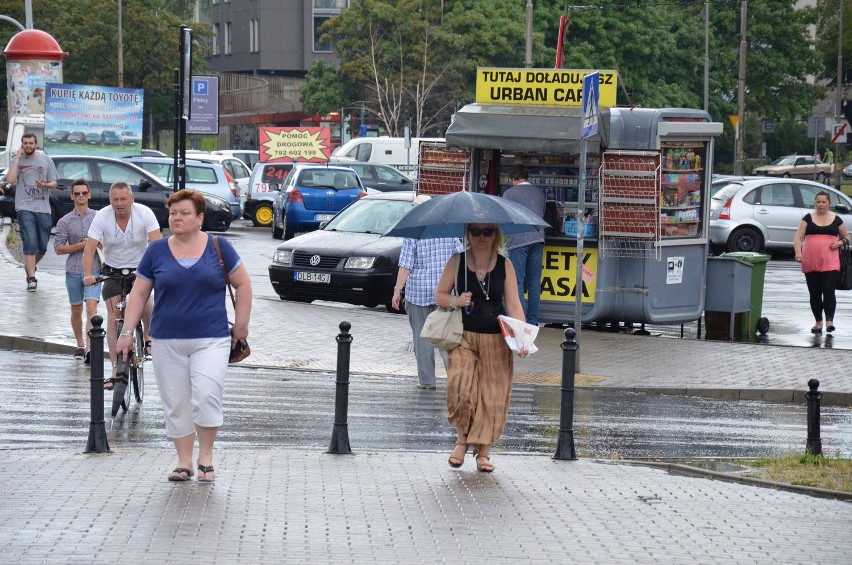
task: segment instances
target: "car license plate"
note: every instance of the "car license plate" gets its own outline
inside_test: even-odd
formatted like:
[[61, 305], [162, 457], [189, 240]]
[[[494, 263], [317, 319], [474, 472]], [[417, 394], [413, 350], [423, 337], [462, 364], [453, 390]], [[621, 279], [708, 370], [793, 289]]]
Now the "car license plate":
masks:
[[317, 214], [316, 216], [316, 220], [321, 222], [331, 220], [334, 216], [334, 214]]
[[330, 274], [324, 273], [302, 272], [294, 272], [294, 280], [302, 282], [330, 284]]

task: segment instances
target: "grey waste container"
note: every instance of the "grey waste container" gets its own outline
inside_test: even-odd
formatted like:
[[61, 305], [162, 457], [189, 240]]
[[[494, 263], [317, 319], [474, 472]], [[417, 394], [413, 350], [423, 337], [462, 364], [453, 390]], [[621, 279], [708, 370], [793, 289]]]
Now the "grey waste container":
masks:
[[751, 286], [753, 266], [736, 258], [726, 257], [709, 257], [707, 261], [707, 270], [705, 304], [705, 321], [708, 339], [734, 339], [735, 315], [739, 313], [749, 313], [752, 307], [752, 297]]
[[731, 252], [722, 254], [722, 258], [732, 258], [752, 265], [750, 289], [751, 297], [751, 306], [749, 316], [740, 316], [737, 326], [738, 334], [749, 337], [758, 333], [765, 334], [769, 328], [769, 323], [767, 319], [761, 317], [766, 265], [771, 258], [771, 255], [753, 252]]

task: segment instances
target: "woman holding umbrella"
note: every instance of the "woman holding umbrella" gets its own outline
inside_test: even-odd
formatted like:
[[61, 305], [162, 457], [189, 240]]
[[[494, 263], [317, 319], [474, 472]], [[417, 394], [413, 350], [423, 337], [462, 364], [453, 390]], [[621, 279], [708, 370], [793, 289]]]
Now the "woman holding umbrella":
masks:
[[475, 223], [466, 225], [466, 238], [469, 243], [465, 254], [454, 254], [447, 263], [437, 287], [435, 296], [438, 306], [462, 308], [463, 334], [462, 344], [448, 352], [447, 383], [448, 420], [457, 430], [456, 446], [448, 460], [451, 467], [457, 468], [462, 466], [468, 447], [472, 446], [478, 472], [492, 472], [494, 468], [490, 461], [490, 447], [503, 431], [507, 419], [513, 376], [513, 356], [501, 333], [497, 316], [506, 314], [519, 320], [524, 320], [524, 314], [518, 294], [516, 276], [512, 265], [502, 253], [502, 234], [497, 224]]

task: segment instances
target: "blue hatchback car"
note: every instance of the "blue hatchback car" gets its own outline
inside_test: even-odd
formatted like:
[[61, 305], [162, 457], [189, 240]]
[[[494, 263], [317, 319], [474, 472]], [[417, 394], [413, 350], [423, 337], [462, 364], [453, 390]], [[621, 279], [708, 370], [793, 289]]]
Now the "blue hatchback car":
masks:
[[272, 236], [277, 239], [291, 239], [298, 231], [311, 231], [319, 228], [322, 222], [328, 221], [338, 212], [353, 202], [367, 194], [358, 176], [353, 169], [343, 166], [333, 166], [310, 164], [296, 164], [275, 196], [273, 207]]

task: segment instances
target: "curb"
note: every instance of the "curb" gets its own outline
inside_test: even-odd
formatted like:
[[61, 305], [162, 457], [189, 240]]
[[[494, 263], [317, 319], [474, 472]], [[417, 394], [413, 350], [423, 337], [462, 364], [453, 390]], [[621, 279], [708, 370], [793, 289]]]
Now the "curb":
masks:
[[797, 493], [815, 497], [841, 500], [847, 502], [852, 502], [852, 493], [827, 489], [782, 483], [767, 480], [710, 470], [679, 463], [633, 460], [599, 460], [608, 463], [622, 463], [635, 466], [644, 466], [662, 469], [673, 475], [690, 476], [750, 485]]

